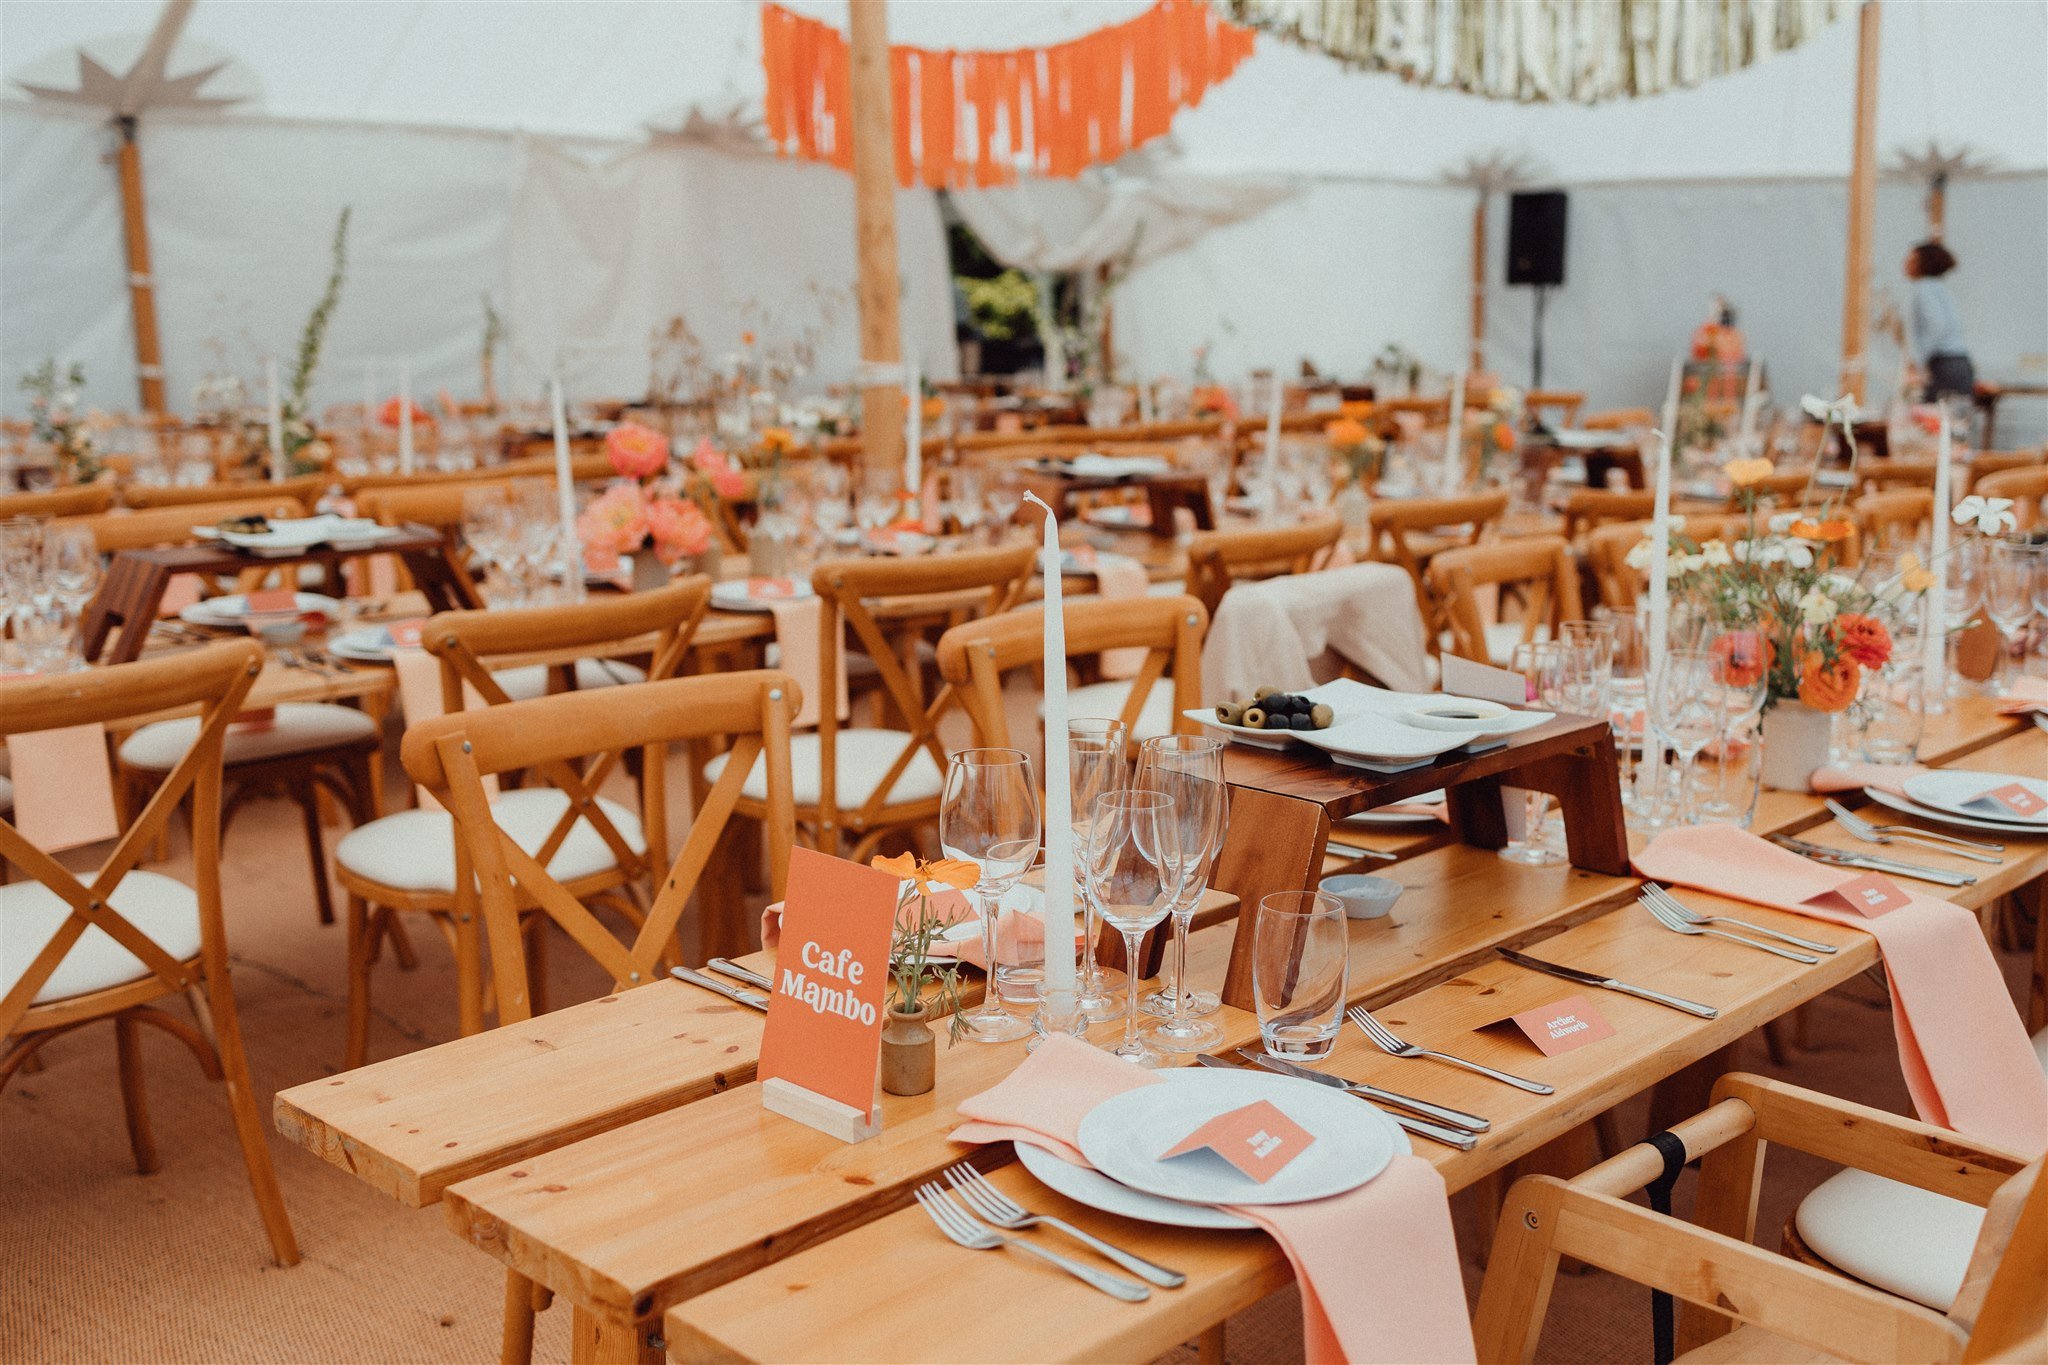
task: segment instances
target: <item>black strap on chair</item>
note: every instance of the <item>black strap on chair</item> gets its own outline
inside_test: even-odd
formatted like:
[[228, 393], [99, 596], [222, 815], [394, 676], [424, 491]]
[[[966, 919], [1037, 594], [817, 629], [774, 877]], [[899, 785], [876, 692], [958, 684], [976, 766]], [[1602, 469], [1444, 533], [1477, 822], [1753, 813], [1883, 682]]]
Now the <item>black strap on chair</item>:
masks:
[[[1644, 1189], [1652, 1210], [1661, 1215], [1670, 1216], [1672, 1195], [1677, 1180], [1687, 1163], [1688, 1157], [1683, 1141], [1669, 1130], [1657, 1132], [1646, 1139], [1647, 1143], [1657, 1149], [1663, 1161], [1663, 1172]], [[1670, 1365], [1675, 1356], [1675, 1320], [1673, 1298], [1665, 1292], [1653, 1291], [1651, 1299], [1654, 1365]]]

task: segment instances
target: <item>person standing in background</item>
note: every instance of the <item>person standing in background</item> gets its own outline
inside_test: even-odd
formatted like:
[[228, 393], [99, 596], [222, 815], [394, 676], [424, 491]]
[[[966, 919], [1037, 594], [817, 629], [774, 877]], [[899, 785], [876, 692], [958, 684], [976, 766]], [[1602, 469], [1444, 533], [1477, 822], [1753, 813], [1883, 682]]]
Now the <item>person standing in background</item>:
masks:
[[1953, 396], [1971, 398], [1974, 388], [1974, 374], [1956, 304], [1943, 278], [1958, 265], [1955, 256], [1941, 242], [1930, 240], [1913, 247], [1905, 259], [1904, 273], [1912, 283], [1910, 314], [1911, 354], [1926, 402]]

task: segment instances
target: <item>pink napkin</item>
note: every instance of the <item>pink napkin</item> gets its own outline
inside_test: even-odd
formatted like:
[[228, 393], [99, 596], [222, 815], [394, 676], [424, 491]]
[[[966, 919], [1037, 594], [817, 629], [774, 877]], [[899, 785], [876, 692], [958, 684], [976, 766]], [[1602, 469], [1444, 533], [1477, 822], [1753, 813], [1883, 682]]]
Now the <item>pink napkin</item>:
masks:
[[200, 601], [205, 581], [200, 576], [191, 574], [176, 574], [168, 582], [158, 608], [158, 617], [176, 617], [186, 608]]
[[[781, 669], [797, 679], [802, 695], [801, 708], [792, 725], [800, 729], [814, 728], [819, 722], [823, 612], [823, 601], [815, 595], [806, 598], [771, 601], [769, 609], [774, 620]], [[844, 720], [849, 714], [845, 648], [837, 652], [836, 702], [838, 718]]]
[[1812, 789], [1820, 793], [1834, 793], [1872, 788], [1902, 797], [1907, 796], [1903, 786], [1908, 781], [1931, 771], [1926, 766], [1917, 764], [1846, 763], [1824, 767], [1815, 771], [1808, 779]]
[[1891, 988], [1895, 1031], [1902, 1070], [1917, 1111], [1924, 1120], [2033, 1156], [2048, 1150], [2048, 1085], [1974, 914], [1951, 903], [1908, 891], [1910, 903], [1874, 918], [1809, 900], [1866, 874], [1824, 866], [1733, 826], [1707, 825], [1666, 831], [1637, 853], [1633, 864], [1640, 875], [1867, 930], [1877, 939]]
[[[1149, 576], [1143, 564], [1135, 559], [1119, 555], [1097, 555], [1093, 564], [1099, 596], [1106, 599], [1136, 598], [1145, 596], [1150, 586]], [[1135, 677], [1142, 668], [1148, 651], [1142, 648], [1104, 650], [1100, 657], [1101, 674], [1106, 679], [1123, 679]]]
[[[1277, 1241], [1293, 1266], [1302, 1294], [1306, 1359], [1314, 1365], [1330, 1362], [1431, 1362], [1476, 1360], [1444, 1183], [1432, 1164], [1414, 1155], [1397, 1155], [1387, 1169], [1359, 1188], [1322, 1200], [1286, 1205], [1234, 1206], [1229, 1210], [1257, 1224]], [[1076, 1039], [1053, 1035], [1002, 1082], [958, 1105], [965, 1122], [950, 1135], [957, 1142], [980, 1143], [1008, 1140], [1033, 1143], [1077, 1165], [1086, 1165], [1076, 1145], [1079, 1123], [1098, 1103], [1159, 1078]]]
[[14, 789], [13, 823], [24, 839], [45, 853], [54, 853], [117, 837], [122, 829], [116, 810], [104, 725], [95, 723], [58, 729], [17, 732], [6, 737]]
[[2048, 679], [2032, 677], [2020, 677], [2013, 681], [2008, 693], [1995, 707], [2000, 714], [2013, 715], [2024, 714], [2031, 711], [2048, 711]]

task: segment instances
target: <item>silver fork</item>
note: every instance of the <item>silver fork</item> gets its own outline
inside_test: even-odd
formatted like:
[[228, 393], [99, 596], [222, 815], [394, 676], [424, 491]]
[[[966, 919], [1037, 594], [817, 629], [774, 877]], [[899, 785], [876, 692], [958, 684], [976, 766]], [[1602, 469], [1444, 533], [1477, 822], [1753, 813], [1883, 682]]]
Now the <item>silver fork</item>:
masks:
[[1382, 1050], [1397, 1057], [1434, 1059], [1466, 1069], [1532, 1093], [1554, 1094], [1554, 1086], [1528, 1080], [1460, 1057], [1427, 1049], [1400, 1039], [1373, 1017], [1364, 1006], [1353, 1006], [1347, 1012], [1348, 1017]]
[[1693, 925], [1730, 924], [1773, 940], [1825, 955], [1831, 955], [1838, 951], [1836, 947], [1732, 917], [1716, 915], [1702, 915], [1680, 902], [1663, 888], [1652, 883], [1645, 883], [1642, 893], [1663, 905], [1674, 917]]
[[1875, 824], [1830, 798], [1825, 804], [1839, 824], [1858, 839], [1886, 846], [1901, 840], [1910, 841], [1961, 857], [1993, 865], [2001, 865], [2004, 848], [2002, 844], [1974, 841], [1936, 831], [1926, 831], [1904, 826]]
[[917, 1201], [948, 1238], [964, 1248], [978, 1250], [1018, 1248], [1055, 1265], [1103, 1292], [1126, 1302], [1140, 1302], [1149, 1298], [1150, 1290], [1144, 1286], [1092, 1268], [1059, 1255], [1022, 1239], [1005, 1237], [980, 1222], [961, 1208], [937, 1185], [927, 1182], [914, 1191]]
[[1706, 927], [1675, 916], [1660, 902], [1646, 895], [1640, 895], [1639, 901], [1664, 927], [1685, 935], [1702, 935], [1715, 937], [1763, 951], [1808, 965], [1818, 964], [1819, 958], [1789, 948], [1777, 946], [1737, 934]]
[[1085, 1231], [1052, 1216], [1032, 1214], [1008, 1198], [977, 1169], [968, 1163], [959, 1163], [945, 1170], [945, 1177], [973, 1211], [989, 1223], [1008, 1230], [1019, 1231], [1041, 1225], [1048, 1226], [1093, 1249], [1126, 1270], [1162, 1288], [1177, 1288], [1186, 1282], [1186, 1275], [1122, 1250]]

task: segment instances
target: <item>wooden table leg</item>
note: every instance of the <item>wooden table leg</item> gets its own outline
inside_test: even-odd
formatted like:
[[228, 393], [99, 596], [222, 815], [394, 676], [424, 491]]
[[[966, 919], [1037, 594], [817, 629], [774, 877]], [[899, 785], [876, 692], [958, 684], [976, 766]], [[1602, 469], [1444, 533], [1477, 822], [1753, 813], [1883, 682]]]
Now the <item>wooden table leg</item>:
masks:
[[654, 1343], [654, 1333], [637, 1325], [607, 1317], [578, 1305], [573, 1312], [571, 1360], [578, 1365], [662, 1365], [666, 1353]]
[[1245, 1010], [1254, 1010], [1253, 951], [1259, 899], [1273, 892], [1312, 889], [1319, 878], [1329, 831], [1329, 818], [1322, 804], [1251, 788], [1232, 787], [1226, 836], [1211, 879], [1211, 886], [1239, 897], [1239, 920], [1222, 994], [1223, 1003]]
[[1596, 747], [1534, 760], [1504, 773], [1451, 785], [1447, 794], [1450, 815], [1464, 842], [1483, 848], [1501, 848], [1508, 839], [1499, 793], [1503, 787], [1520, 787], [1556, 795], [1565, 828], [1569, 861], [1575, 867], [1614, 876], [1631, 875], [1617, 765], [1611, 738], [1606, 736]]

